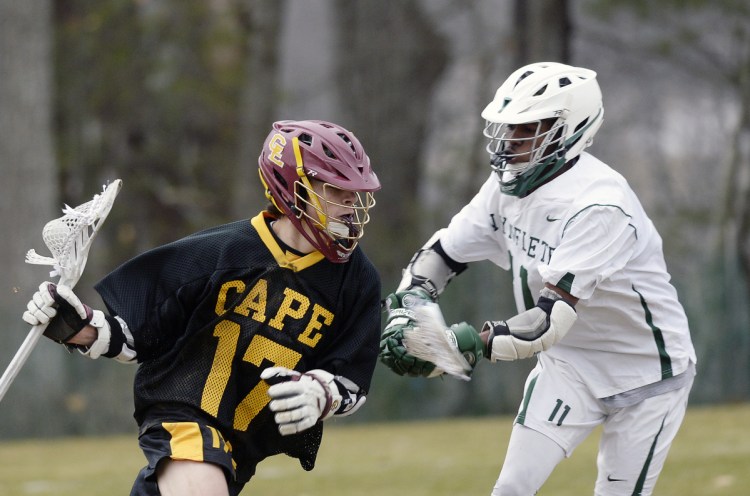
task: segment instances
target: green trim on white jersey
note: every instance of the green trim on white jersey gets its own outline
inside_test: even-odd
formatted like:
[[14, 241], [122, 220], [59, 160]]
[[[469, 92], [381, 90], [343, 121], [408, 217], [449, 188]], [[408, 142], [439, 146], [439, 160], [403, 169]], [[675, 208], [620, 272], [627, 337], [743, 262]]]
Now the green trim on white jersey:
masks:
[[671, 359], [666, 349], [663, 335], [661, 329], [654, 324], [651, 312], [644, 296], [633, 286], [632, 287], [633, 291], [638, 294], [642, 306], [644, 310], [645, 320], [646, 323], [652, 331], [661, 362], [662, 379], [673, 377]]

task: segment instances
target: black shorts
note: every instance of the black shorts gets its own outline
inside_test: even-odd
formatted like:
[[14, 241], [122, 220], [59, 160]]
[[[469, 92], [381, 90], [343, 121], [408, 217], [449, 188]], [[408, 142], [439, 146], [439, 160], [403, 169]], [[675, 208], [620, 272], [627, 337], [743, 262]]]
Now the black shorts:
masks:
[[131, 490], [131, 496], [160, 496], [156, 478], [156, 469], [160, 461], [166, 458], [177, 460], [188, 460], [215, 464], [223, 469], [231, 496], [239, 494], [245, 484], [236, 482], [236, 464], [232, 457], [232, 449], [230, 443], [226, 441], [218, 430], [201, 419], [185, 420], [180, 414], [172, 418], [150, 419], [142, 425], [139, 436], [139, 444], [149, 464], [141, 470]]

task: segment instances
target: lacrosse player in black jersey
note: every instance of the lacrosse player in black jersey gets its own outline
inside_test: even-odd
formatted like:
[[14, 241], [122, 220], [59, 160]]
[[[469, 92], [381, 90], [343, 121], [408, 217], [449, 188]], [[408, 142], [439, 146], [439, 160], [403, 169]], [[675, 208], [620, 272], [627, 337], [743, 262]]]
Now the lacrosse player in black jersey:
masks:
[[44, 282], [29, 303], [23, 320], [32, 325], [49, 324], [44, 335], [90, 358], [107, 357], [123, 362], [139, 364], [134, 383], [135, 417], [140, 428], [139, 443], [149, 463], [136, 478], [131, 495], [238, 495], [263, 458], [282, 453], [298, 459], [305, 470], [312, 470], [322, 437], [322, 421], [331, 417], [351, 415], [364, 404], [378, 356], [380, 329], [380, 278], [358, 244], [380, 183], [359, 140], [342, 126], [322, 121], [282, 121], [274, 123], [259, 158], [259, 171], [270, 207], [253, 218], [212, 228], [149, 251], [123, 264], [94, 286], [106, 304], [106, 313], [83, 304], [70, 288]]

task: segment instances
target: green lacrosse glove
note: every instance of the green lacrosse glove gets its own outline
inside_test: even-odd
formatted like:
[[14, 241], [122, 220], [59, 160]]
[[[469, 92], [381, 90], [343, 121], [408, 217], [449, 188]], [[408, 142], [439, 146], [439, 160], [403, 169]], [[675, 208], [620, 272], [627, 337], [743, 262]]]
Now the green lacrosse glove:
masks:
[[422, 301], [432, 301], [428, 293], [421, 289], [415, 288], [410, 290], [389, 294], [386, 298], [385, 303], [388, 314], [385, 328], [380, 340], [380, 361], [387, 366], [397, 374], [415, 377], [429, 377], [437, 371], [433, 363], [417, 358], [409, 354], [403, 343], [404, 331], [413, 328], [415, 322], [413, 311], [409, 309]]
[[451, 325], [450, 329], [453, 333], [456, 341], [455, 345], [462, 354], [473, 370], [485, 354], [486, 347], [479, 334], [474, 327], [464, 322]]

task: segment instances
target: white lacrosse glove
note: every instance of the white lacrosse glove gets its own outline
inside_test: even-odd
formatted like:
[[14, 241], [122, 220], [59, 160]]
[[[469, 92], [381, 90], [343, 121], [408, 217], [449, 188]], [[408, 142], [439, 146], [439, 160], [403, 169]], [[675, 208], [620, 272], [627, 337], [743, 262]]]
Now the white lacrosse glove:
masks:
[[275, 413], [274, 419], [278, 426], [280, 434], [285, 436], [298, 433], [312, 427], [320, 420], [324, 420], [332, 416], [341, 405], [342, 397], [331, 373], [317, 369], [302, 373], [282, 367], [271, 367], [262, 371], [261, 378], [271, 384], [268, 393], [272, 400], [268, 407]]
[[57, 315], [57, 304], [55, 301], [54, 296], [49, 290], [49, 286], [53, 283], [45, 282], [39, 286], [38, 291], [33, 294], [32, 299], [27, 303], [27, 308], [22, 317], [25, 322], [33, 326], [48, 324], [51, 319]]
[[59, 343], [64, 344], [88, 325], [96, 326], [98, 333], [98, 338], [91, 346], [82, 351], [85, 355], [95, 359], [108, 351], [110, 342], [110, 326], [101, 310], [95, 310], [81, 302], [70, 287], [49, 282], [44, 282], [39, 286], [39, 290], [32, 296], [22, 317], [25, 322], [33, 326], [42, 325], [47, 325], [43, 335]]

